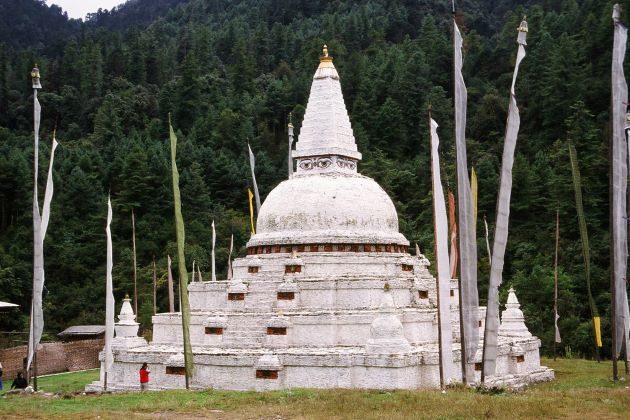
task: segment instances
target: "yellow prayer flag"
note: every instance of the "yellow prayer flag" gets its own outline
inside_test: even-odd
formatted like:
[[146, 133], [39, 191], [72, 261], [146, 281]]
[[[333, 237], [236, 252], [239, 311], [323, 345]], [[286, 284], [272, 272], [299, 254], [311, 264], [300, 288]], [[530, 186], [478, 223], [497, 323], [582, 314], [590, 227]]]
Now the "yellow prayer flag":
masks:
[[473, 166], [472, 168], [471, 175], [471, 192], [472, 196], [473, 216], [473, 225], [476, 226], [477, 222], [477, 213], [478, 189], [477, 176]]
[[252, 191], [248, 188], [249, 207], [250, 211], [250, 214], [251, 230], [253, 236], [255, 233], [254, 218], [253, 201], [252, 203], [253, 195]]
[[600, 317], [598, 316], [593, 318], [593, 322], [594, 324], [596, 341], [597, 347], [602, 347], [601, 332], [600, 321]]

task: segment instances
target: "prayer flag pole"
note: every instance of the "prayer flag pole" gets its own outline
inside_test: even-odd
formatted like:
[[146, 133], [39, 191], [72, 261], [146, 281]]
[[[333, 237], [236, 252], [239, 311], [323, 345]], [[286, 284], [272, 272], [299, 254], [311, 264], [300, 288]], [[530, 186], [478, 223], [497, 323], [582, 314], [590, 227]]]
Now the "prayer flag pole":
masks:
[[190, 308], [187, 285], [188, 283], [188, 275], [185, 262], [185, 231], [181, 208], [181, 198], [179, 186], [179, 175], [176, 163], [176, 153], [177, 139], [171, 123], [169, 114], [169, 123], [171, 154], [172, 176], [174, 200], [174, 210], [175, 214], [179, 275], [180, 308], [182, 319], [183, 340], [186, 389], [189, 389], [194, 367], [193, 362], [193, 356], [190, 338]]
[[478, 326], [479, 316], [477, 282], [477, 257], [475, 227], [472, 220], [473, 218], [471, 185], [468, 173], [465, 132], [466, 122], [467, 92], [462, 73], [463, 59], [462, 54], [463, 40], [455, 19], [455, 14], [453, 11], [454, 46], [454, 81], [455, 115], [455, 136], [457, 163], [457, 175], [459, 214], [459, 244], [460, 272], [459, 283], [461, 347], [462, 380], [465, 385], [474, 382], [474, 372], [472, 368], [479, 343], [479, 335]]
[[215, 224], [213, 219], [212, 224], [212, 241], [211, 262], [211, 279], [212, 281], [216, 281], [216, 276], [215, 255], [215, 251], [216, 235]]
[[486, 377], [496, 375], [496, 361], [498, 350], [499, 306], [499, 288], [502, 283], [502, 279], [505, 253], [507, 244], [512, 184], [512, 169], [520, 122], [519, 110], [516, 102], [515, 87], [520, 64], [526, 54], [525, 49], [528, 27], [525, 16], [517, 29], [518, 33], [517, 38], [518, 48], [510, 92], [508, 114], [505, 133], [505, 137], [500, 178], [500, 186], [497, 201], [497, 208], [488, 294], [488, 298], [483, 345], [483, 366], [480, 379], [483, 383]]
[[138, 308], [137, 303], [138, 305], [137, 294], [137, 270], [136, 251], [135, 218], [134, 210], [133, 207], [131, 212], [132, 220], [132, 237], [133, 259], [133, 270], [134, 292], [134, 311], [137, 317], [138, 315]]
[[554, 360], [556, 360], [556, 343], [560, 343], [561, 341], [558, 325], [558, 321], [559, 317], [558, 312], [558, 263], [559, 241], [559, 207], [556, 213], [556, 232], [555, 251], [554, 274], [554, 323], [555, 335], [554, 339], [553, 350]]
[[255, 175], [255, 158], [250, 146], [248, 142], [248, 147], [250, 163], [251, 172], [254, 191], [256, 203], [256, 208], [257, 214], [260, 212], [261, 202]]
[[106, 230], [107, 249], [106, 252], [106, 322], [104, 358], [105, 358], [104, 374], [103, 389], [107, 390], [108, 373], [113, 363], [112, 343], [114, 336], [114, 321], [115, 303], [113, 295], [112, 266], [113, 268], [113, 251], [111, 231], [112, 211], [110, 196], [108, 194], [108, 206]]
[[154, 315], [157, 314], [157, 296], [156, 292], [157, 286], [157, 279], [156, 266], [155, 255], [153, 255], [153, 303]]
[[172, 275], [171, 264], [171, 260], [170, 255], [167, 255], [167, 272], [168, 280], [167, 280], [169, 308], [169, 312], [171, 313], [175, 312], [174, 303], [173, 277]]
[[452, 329], [450, 310], [450, 276], [448, 252], [448, 221], [443, 189], [440, 174], [440, 166], [438, 150], [439, 140], [437, 133], [438, 124], [431, 117], [431, 110], [429, 109], [432, 184], [434, 217], [435, 255], [437, 271], [438, 325], [440, 376], [440, 381], [443, 389], [453, 380]]
[[620, 6], [616, 3], [613, 8], [614, 38], [611, 74], [611, 122], [612, 126], [611, 151], [611, 219], [610, 223], [611, 229], [612, 265], [611, 276], [611, 316], [613, 379], [618, 381], [618, 374], [617, 361], [620, 355], [622, 347], [628, 347], [627, 338], [630, 325], [626, 284], [628, 248], [627, 239], [627, 189], [628, 167], [628, 146], [625, 134], [626, 114], [628, 99], [628, 88], [624, 73], [624, 62], [627, 39], [627, 28], [620, 22]]
[[288, 179], [291, 179], [293, 176], [293, 166], [292, 151], [292, 147], [294, 139], [294, 133], [293, 131], [294, 127], [292, 123], [292, 114], [290, 111], [289, 115], [288, 132]]

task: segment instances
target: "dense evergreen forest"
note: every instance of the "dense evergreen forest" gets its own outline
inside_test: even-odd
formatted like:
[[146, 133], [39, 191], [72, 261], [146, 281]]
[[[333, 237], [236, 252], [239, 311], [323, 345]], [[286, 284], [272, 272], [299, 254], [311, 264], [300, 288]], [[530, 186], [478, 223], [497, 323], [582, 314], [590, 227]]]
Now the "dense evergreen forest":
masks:
[[[55, 6], [48, 7], [42, 0], [0, 0], [0, 299], [20, 304], [20, 313], [0, 318], [0, 330], [26, 330], [28, 325], [32, 276], [32, 93], [29, 74], [35, 61], [41, 69], [42, 141], [40, 184], [43, 188], [53, 128], [60, 143], [54, 167], [55, 194], [45, 248], [46, 285], [44, 307], [48, 338], [70, 325], [104, 323], [106, 196], [110, 190], [114, 204], [114, 283], [118, 308], [123, 295], [132, 292], [131, 210], [136, 214], [140, 322], [149, 326], [152, 309], [152, 260], [158, 262], [158, 309], [166, 310], [166, 256], [176, 254], [167, 127], [170, 112], [180, 140], [178, 154], [189, 263], [196, 259], [204, 272], [210, 271], [211, 221], [216, 221], [218, 278], [224, 278], [230, 234], [241, 257], [249, 237], [247, 191], [250, 182], [246, 148], [249, 141], [257, 157], [257, 180], [263, 197], [286, 176], [286, 126], [291, 112], [298, 133], [322, 44], [327, 43], [341, 77], [344, 97], [363, 159], [359, 171], [377, 180], [395, 201], [402, 232], [432, 260], [433, 241], [427, 110], [429, 103], [441, 128], [443, 179], [454, 190], [456, 181], [453, 137], [451, 0], [366, 0], [344, 1], [302, 0], [139, 0], [88, 16], [87, 21], [70, 20]], [[516, 89], [522, 120], [515, 161], [509, 238], [501, 298], [504, 302], [508, 285], [516, 288], [531, 331], [542, 339], [544, 352], [549, 352], [553, 341], [553, 262], [556, 207], [560, 209], [560, 325], [565, 349], [590, 358], [594, 353], [585, 279], [567, 144], [569, 138], [576, 144], [583, 179], [586, 217], [591, 243], [593, 290], [604, 328], [604, 354], [610, 354], [609, 309], [608, 160], [612, 2], [599, 0], [459, 1], [456, 17], [465, 36], [465, 77], [468, 87], [468, 156], [479, 177], [479, 286], [481, 302], [485, 302], [489, 272], [482, 216], [487, 218], [492, 234], [509, 90], [516, 51], [516, 28], [525, 13], [529, 22], [528, 53], [522, 64]], [[622, 1], [623, 9], [630, 12], [630, 1]]]

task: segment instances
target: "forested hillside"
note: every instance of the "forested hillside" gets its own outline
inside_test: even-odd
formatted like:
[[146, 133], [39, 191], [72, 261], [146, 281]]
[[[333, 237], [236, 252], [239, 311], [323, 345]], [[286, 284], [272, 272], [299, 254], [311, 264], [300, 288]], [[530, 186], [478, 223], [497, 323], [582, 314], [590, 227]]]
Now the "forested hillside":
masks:
[[[393, 199], [399, 213], [401, 231], [432, 260], [433, 242], [427, 111], [429, 103], [441, 128], [443, 180], [455, 190], [452, 95], [451, 0], [359, 0], [353, 1], [255, 0], [138, 1], [134, 9], [119, 8], [78, 25], [53, 49], [38, 35], [39, 19], [52, 19], [46, 6], [35, 8], [28, 32], [43, 42], [30, 43], [3, 33], [0, 49], [0, 299], [21, 304], [20, 316], [0, 319], [2, 330], [27, 329], [32, 277], [32, 95], [29, 74], [35, 61], [42, 73], [42, 153], [40, 174], [45, 173], [53, 128], [61, 145], [54, 160], [55, 195], [45, 247], [46, 289], [44, 298], [46, 329], [51, 335], [74, 323], [102, 323], [104, 318], [105, 228], [106, 196], [110, 190], [114, 204], [114, 280], [116, 301], [132, 291], [131, 211], [136, 212], [140, 321], [147, 326], [152, 312], [152, 258], [157, 259], [160, 310], [166, 310], [165, 268], [167, 254], [175, 254], [167, 120], [170, 112], [180, 140], [178, 154], [187, 242], [187, 260], [209, 270], [212, 219], [216, 221], [218, 278], [224, 278], [230, 233], [241, 256], [249, 236], [247, 190], [250, 183], [247, 141], [257, 156], [257, 181], [263, 197], [286, 176], [286, 126], [290, 111], [298, 133], [322, 44], [327, 43], [340, 75], [345, 100], [363, 160], [359, 171], [377, 180]], [[525, 13], [529, 22], [528, 55], [522, 63], [516, 90], [522, 121], [514, 170], [514, 186], [502, 302], [510, 285], [516, 288], [532, 332], [542, 338], [544, 352], [551, 348], [553, 333], [553, 258], [556, 207], [560, 209], [560, 325], [565, 346], [587, 357], [594, 353], [567, 144], [569, 138], [576, 144], [584, 186], [585, 209], [591, 243], [593, 288], [606, 338], [609, 334], [608, 159], [612, 3], [603, 0], [459, 1], [457, 17], [465, 37], [465, 77], [468, 87], [468, 156], [479, 177], [479, 285], [481, 301], [485, 301], [489, 271], [482, 216], [486, 216], [492, 232], [509, 88], [516, 51], [516, 28]], [[0, 0], [2, 7], [16, 2]]]

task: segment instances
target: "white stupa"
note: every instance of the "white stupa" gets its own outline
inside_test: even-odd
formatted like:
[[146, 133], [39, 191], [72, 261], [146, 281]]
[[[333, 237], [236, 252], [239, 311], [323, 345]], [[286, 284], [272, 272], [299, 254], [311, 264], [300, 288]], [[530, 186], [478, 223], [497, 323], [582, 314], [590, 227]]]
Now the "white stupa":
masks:
[[[299, 140], [293, 155], [296, 169], [291, 179], [281, 182], [264, 201], [257, 219], [257, 231], [247, 243], [247, 256], [233, 261], [233, 279], [226, 281], [195, 282], [188, 285], [192, 311], [190, 332], [195, 364], [191, 387], [225, 389], [342, 388], [411, 389], [440, 386], [439, 364], [436, 281], [427, 269], [428, 259], [408, 254], [409, 241], [399, 232], [397, 211], [386, 192], [373, 180], [358, 173], [357, 164], [361, 160], [343, 99], [339, 76], [326, 49], [314, 77]], [[108, 389], [139, 389], [138, 370], [144, 361], [152, 367], [151, 387], [155, 389], [184, 388], [181, 313], [163, 313], [153, 316], [153, 342], [146, 344], [133, 338], [117, 337], [118, 342], [129, 340], [130, 346], [117, 346], [114, 353], [114, 364], [108, 375]], [[514, 318], [509, 336], [500, 336], [495, 383], [519, 384], [553, 378], [553, 371], [539, 365], [539, 342]], [[460, 372], [458, 296], [457, 281], [451, 281], [451, 313], [454, 335], [453, 356], [454, 370]], [[485, 310], [478, 315], [481, 336]], [[102, 388], [102, 380], [91, 385], [90, 389]]]

